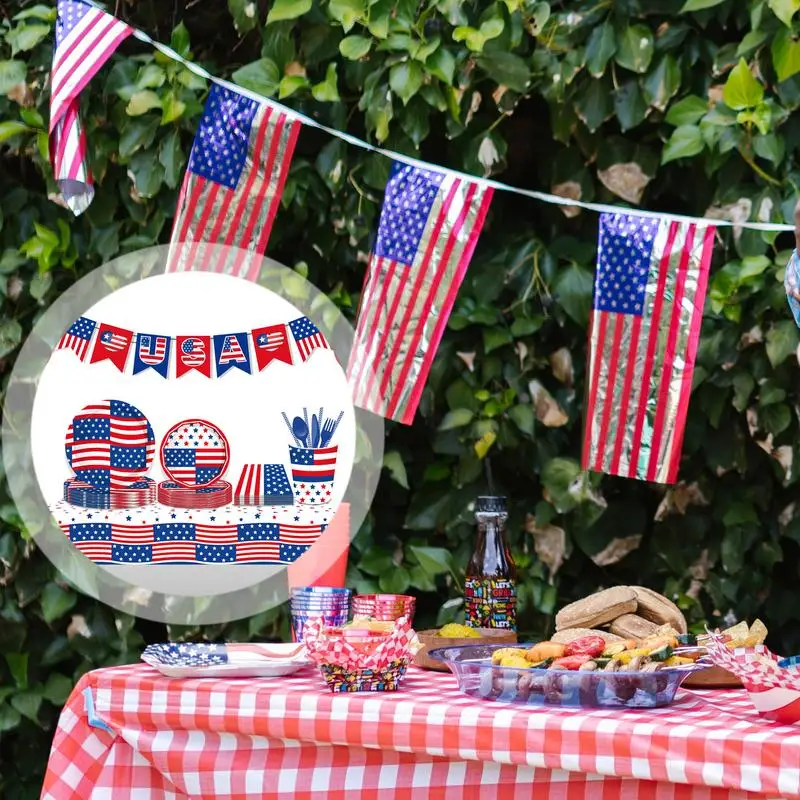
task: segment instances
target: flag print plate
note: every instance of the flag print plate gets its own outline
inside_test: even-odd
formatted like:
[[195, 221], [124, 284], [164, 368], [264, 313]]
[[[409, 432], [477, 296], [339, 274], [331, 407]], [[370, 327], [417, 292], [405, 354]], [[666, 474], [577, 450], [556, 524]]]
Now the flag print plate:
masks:
[[224, 507], [232, 502], [232, 485], [225, 481], [217, 481], [204, 487], [190, 489], [173, 482], [161, 482], [158, 487], [158, 502], [164, 505], [179, 508], [203, 509]]
[[162, 466], [167, 477], [181, 486], [191, 489], [209, 486], [223, 476], [228, 465], [230, 457], [228, 442], [224, 434], [218, 427], [207, 421], [199, 419], [188, 419], [174, 425], [167, 433], [162, 441], [160, 455]]
[[145, 478], [151, 467], [154, 455], [155, 443], [153, 430], [145, 415], [134, 406], [123, 401], [111, 399], [87, 405], [74, 417], [68, 428], [65, 443], [66, 458], [77, 479], [92, 488], [102, 490], [131, 488], [133, 484]]
[[304, 646], [293, 643], [258, 644], [170, 643], [147, 645], [141, 659], [167, 677], [184, 678], [213, 677], [277, 677], [292, 674], [310, 663]]
[[140, 507], [154, 503], [156, 498], [156, 486], [154, 480], [146, 478], [132, 484], [128, 489], [118, 489], [100, 490], [76, 479], [70, 479], [64, 482], [64, 500], [73, 505], [94, 509], [123, 509]]

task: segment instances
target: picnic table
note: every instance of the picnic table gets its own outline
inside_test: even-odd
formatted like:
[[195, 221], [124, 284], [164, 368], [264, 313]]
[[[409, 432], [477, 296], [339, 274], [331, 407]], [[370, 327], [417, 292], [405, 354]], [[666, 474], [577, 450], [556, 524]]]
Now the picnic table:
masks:
[[42, 795], [47, 800], [127, 800], [135, 798], [265, 798], [272, 800], [307, 797], [389, 800], [404, 798], [554, 798], [558, 800], [691, 799], [800, 798], [800, 729], [772, 723], [758, 716], [743, 691], [681, 691], [674, 706], [652, 710], [591, 710], [523, 707], [474, 699], [459, 693], [453, 676], [410, 668], [399, 692], [331, 694], [313, 666], [288, 677], [268, 679], [168, 679], [144, 664], [88, 672], [76, 686], [62, 712], [52, 747]]

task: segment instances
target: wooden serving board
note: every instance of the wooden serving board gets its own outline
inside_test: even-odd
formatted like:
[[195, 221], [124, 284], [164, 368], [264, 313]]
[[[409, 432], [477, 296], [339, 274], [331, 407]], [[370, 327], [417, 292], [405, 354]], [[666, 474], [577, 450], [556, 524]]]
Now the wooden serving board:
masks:
[[706, 669], [693, 673], [682, 682], [681, 686], [690, 689], [695, 688], [699, 689], [724, 688], [741, 688], [742, 684], [739, 678], [732, 673], [717, 666], [711, 666]]
[[427, 654], [428, 650], [447, 647], [489, 644], [507, 644], [512, 645], [517, 643], [516, 632], [499, 629], [479, 628], [475, 630], [481, 634], [481, 638], [450, 638], [438, 636], [438, 630], [429, 630], [416, 632], [418, 637], [423, 646], [417, 653], [414, 659], [414, 663], [421, 668], [436, 671], [449, 672], [448, 666], [442, 662], [430, 658]]

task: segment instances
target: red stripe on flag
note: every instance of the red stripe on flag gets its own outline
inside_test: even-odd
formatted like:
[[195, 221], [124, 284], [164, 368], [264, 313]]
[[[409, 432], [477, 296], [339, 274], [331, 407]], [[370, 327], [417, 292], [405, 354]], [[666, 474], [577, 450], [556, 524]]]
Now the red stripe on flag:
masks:
[[685, 354], [684, 381], [680, 391], [680, 397], [673, 441], [673, 447], [669, 461], [668, 482], [672, 483], [676, 481], [683, 442], [688, 405], [692, 389], [692, 379], [701, 327], [710, 266], [716, 229], [712, 226], [707, 226], [704, 236], [703, 247], [694, 299], [692, 320]]
[[[374, 257], [375, 269], [373, 273], [372, 266], [372, 259], [367, 271], [370, 281], [370, 302], [367, 304], [375, 309], [370, 328], [364, 330], [361, 335], [356, 330], [356, 342], [365, 342], [367, 346], [373, 341], [378, 334], [378, 322], [380, 315], [380, 309], [386, 304], [390, 285], [392, 283], [397, 266], [397, 262], [388, 260], [389, 269], [385, 279], [379, 283], [384, 266], [384, 257]], [[356, 372], [351, 379], [351, 385], [363, 386], [363, 381], [370, 375], [364, 376], [365, 371], [370, 360], [367, 354], [362, 354], [362, 358]], [[389, 313], [392, 315], [400, 297], [394, 297]], [[377, 302], [371, 302], [375, 289], [378, 293]], [[377, 365], [367, 371], [374, 376]], [[383, 345], [385, 341], [386, 331], [378, 344]], [[369, 393], [365, 391], [361, 396], [368, 399]], [[375, 352], [381, 353], [381, 349]]]
[[670, 268], [670, 263], [672, 251], [679, 228], [679, 224], [673, 220], [669, 227], [665, 248], [659, 263], [658, 281], [654, 300], [653, 313], [651, 318], [646, 355], [641, 383], [641, 392], [634, 427], [631, 455], [628, 470], [628, 477], [636, 477], [638, 457], [641, 446], [641, 438], [644, 425], [646, 419], [647, 403], [654, 364], [654, 357], [660, 331], [660, 320], [666, 283]]
[[634, 368], [636, 353], [638, 349], [641, 330], [642, 318], [636, 315], [632, 325], [631, 340], [629, 349], [625, 356], [628, 367], [625, 375], [619, 419], [609, 474], [619, 475], [619, 467], [624, 440], [627, 429], [626, 423], [631, 397], [631, 392], [635, 370]]
[[659, 463], [659, 454], [664, 432], [664, 418], [666, 414], [670, 391], [670, 385], [674, 377], [673, 372], [678, 338], [680, 331], [680, 321], [691, 252], [694, 242], [696, 226], [692, 224], [688, 228], [681, 244], [681, 254], [676, 277], [676, 284], [674, 292], [671, 318], [669, 324], [667, 345], [664, 357], [657, 396], [656, 411], [653, 436], [647, 472], [647, 480], [653, 481], [656, 477]]
[[[606, 317], [605, 313], [594, 310], [590, 316], [589, 331], [589, 352], [594, 354], [594, 360], [591, 379], [587, 392], [585, 433], [582, 460], [582, 470], [590, 470], [590, 456], [592, 440], [592, 434], [599, 382], [603, 348], [605, 341]], [[591, 338], [596, 314], [599, 316], [599, 325], [596, 343], [593, 351]]]
[[613, 337], [606, 381], [607, 387], [604, 402], [597, 448], [595, 452], [595, 459], [594, 470], [603, 471], [603, 460], [606, 453], [608, 432], [613, 404], [614, 391], [619, 363], [619, 350], [624, 326], [623, 315], [615, 313], [613, 323]]

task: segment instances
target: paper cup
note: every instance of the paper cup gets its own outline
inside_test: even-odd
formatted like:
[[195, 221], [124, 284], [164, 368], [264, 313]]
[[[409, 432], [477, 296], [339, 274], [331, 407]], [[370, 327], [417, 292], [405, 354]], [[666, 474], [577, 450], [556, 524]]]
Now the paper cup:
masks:
[[289, 446], [291, 469], [292, 488], [295, 505], [325, 505], [331, 503], [338, 448], [337, 446], [322, 448], [300, 448]]

